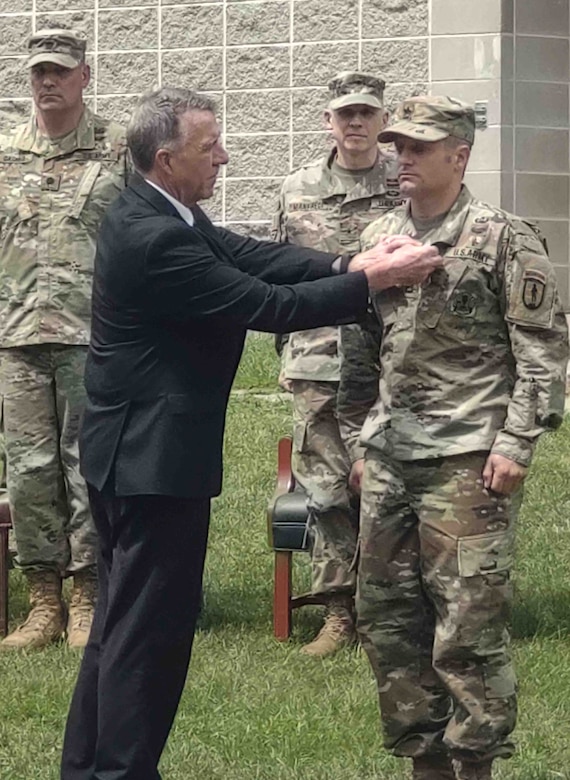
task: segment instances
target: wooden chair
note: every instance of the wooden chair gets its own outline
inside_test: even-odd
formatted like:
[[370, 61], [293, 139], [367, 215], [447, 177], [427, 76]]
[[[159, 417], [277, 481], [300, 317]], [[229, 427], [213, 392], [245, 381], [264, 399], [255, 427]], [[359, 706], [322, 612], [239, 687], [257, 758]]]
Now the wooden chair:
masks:
[[280, 642], [290, 638], [291, 628], [292, 610], [305, 605], [323, 603], [322, 599], [309, 593], [295, 596], [292, 593], [292, 552], [309, 552], [307, 525], [308, 520], [307, 499], [305, 493], [295, 489], [295, 482], [291, 469], [291, 458], [292, 442], [290, 437], [282, 437], [278, 443], [277, 485], [267, 511], [269, 545], [275, 551], [274, 568], [273, 612], [274, 635]]
[[11, 519], [8, 501], [8, 497], [6, 491], [0, 491], [0, 637], [6, 636], [8, 625], [8, 578], [9, 560], [8, 537], [11, 526]]

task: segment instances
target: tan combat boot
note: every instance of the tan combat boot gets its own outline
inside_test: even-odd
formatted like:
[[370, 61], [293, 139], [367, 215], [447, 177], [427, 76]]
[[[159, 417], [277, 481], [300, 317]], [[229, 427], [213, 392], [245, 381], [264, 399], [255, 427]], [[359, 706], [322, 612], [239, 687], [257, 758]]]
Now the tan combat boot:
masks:
[[413, 780], [456, 780], [450, 757], [445, 755], [423, 756], [413, 759]]
[[492, 760], [480, 762], [470, 762], [454, 759], [453, 764], [456, 780], [492, 780]]
[[324, 657], [332, 655], [355, 640], [355, 629], [353, 615], [351, 607], [352, 600], [347, 597], [330, 600], [324, 624], [316, 638], [301, 649], [301, 653], [315, 657]]
[[29, 585], [29, 595], [31, 610], [25, 622], [3, 640], [0, 644], [0, 649], [37, 649], [42, 648], [62, 637], [65, 627], [65, 610], [61, 597], [61, 578], [56, 572], [45, 570], [26, 574]]
[[95, 605], [97, 597], [97, 576], [93, 570], [87, 569], [76, 573], [73, 578], [73, 585], [69, 607], [69, 615], [67, 627], [67, 639], [69, 647], [84, 648], [87, 643], [92, 625]]

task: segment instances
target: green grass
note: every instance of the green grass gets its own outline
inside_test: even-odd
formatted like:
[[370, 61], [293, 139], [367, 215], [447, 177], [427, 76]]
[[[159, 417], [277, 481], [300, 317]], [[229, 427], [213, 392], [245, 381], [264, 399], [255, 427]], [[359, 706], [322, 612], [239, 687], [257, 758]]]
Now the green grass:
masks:
[[[387, 755], [381, 747], [374, 683], [365, 657], [353, 649], [321, 663], [302, 657], [298, 650], [319, 626], [319, 610], [307, 607], [295, 615], [292, 642], [283, 644], [273, 641], [271, 620], [272, 556], [266, 541], [265, 506], [273, 488], [276, 439], [290, 428], [290, 404], [286, 395], [273, 396], [277, 366], [269, 337], [251, 337], [240, 375], [240, 384], [263, 392], [235, 396], [229, 409], [224, 494], [215, 502], [205, 584], [206, 605], [179, 714], [161, 765], [165, 780], [391, 780], [410, 778], [408, 765]], [[512, 761], [497, 763], [498, 780], [551, 780], [570, 777], [570, 591], [570, 422], [558, 434], [543, 439], [528, 484], [520, 524], [516, 578], [515, 653], [520, 684], [520, 720], [515, 736], [520, 750]], [[0, 780], [56, 780], [65, 715], [80, 657], [61, 644], [38, 654], [0, 654]], [[19, 573], [11, 572], [11, 619], [14, 624], [25, 612], [25, 591]], [[300, 589], [308, 585], [308, 557], [300, 555], [295, 560], [295, 582]]]
[[269, 334], [250, 332], [247, 339], [246, 348], [235, 379], [234, 389], [241, 391], [246, 390], [258, 390], [262, 392], [271, 392], [277, 390], [277, 380], [279, 372], [279, 359], [274, 348], [274, 336]]

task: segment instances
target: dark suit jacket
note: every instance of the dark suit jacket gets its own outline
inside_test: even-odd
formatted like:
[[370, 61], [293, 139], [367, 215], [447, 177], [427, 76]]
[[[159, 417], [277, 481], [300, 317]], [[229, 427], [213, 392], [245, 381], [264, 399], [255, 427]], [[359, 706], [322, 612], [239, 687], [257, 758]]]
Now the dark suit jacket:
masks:
[[272, 332], [286, 332], [356, 319], [366, 308], [368, 289], [364, 273], [332, 275], [332, 255], [284, 244], [262, 242], [213, 226], [200, 209], [195, 208], [196, 224], [191, 229], [167, 200], [137, 175], [106, 213], [101, 225], [95, 262], [92, 315], [92, 336], [87, 360], [85, 380], [88, 398], [80, 439], [82, 474], [98, 490], [110, 485], [118, 496], [145, 494], [197, 497], [218, 495], [221, 486], [223, 433], [228, 396], [241, 354], [247, 328]]

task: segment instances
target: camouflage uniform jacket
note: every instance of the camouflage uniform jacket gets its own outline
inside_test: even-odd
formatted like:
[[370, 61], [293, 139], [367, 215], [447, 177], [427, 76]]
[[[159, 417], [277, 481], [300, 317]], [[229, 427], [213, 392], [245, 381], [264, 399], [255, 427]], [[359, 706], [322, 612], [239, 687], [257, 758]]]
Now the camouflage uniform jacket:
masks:
[[106, 208], [125, 186], [128, 169], [124, 129], [117, 124], [98, 117], [85, 108], [78, 127], [66, 136], [52, 141], [38, 132], [34, 117], [11, 133], [0, 137], [0, 348], [47, 343], [79, 345], [89, 343], [91, 287], [97, 230]]
[[[273, 238], [278, 241], [285, 241], [302, 246], [340, 254], [358, 251], [360, 234], [364, 228], [386, 211], [401, 203], [398, 185], [395, 159], [384, 151], [379, 151], [376, 165], [362, 179], [358, 179], [352, 188], [348, 190], [346, 177], [337, 175], [332, 167], [336, 154], [334, 149], [331, 154], [293, 172], [285, 180], [282, 186], [277, 212], [274, 217]], [[292, 334], [285, 350], [284, 359], [284, 373], [286, 378], [320, 381], [339, 381], [338, 327], [322, 327]]]
[[[520, 219], [476, 200], [464, 186], [443, 225], [422, 237], [423, 243], [437, 244], [445, 259], [444, 268], [436, 271], [425, 285], [381, 291], [373, 301], [383, 323], [379, 395], [362, 429], [361, 442], [399, 460], [411, 460], [451, 455], [478, 450], [492, 450], [526, 466], [530, 462], [535, 442], [543, 431], [557, 427], [562, 420], [568, 347], [567, 323], [556, 288], [555, 275], [542, 242], [533, 227]], [[408, 204], [372, 223], [361, 238], [364, 248], [373, 244], [380, 234], [415, 234]]]

